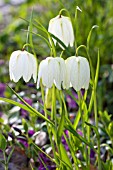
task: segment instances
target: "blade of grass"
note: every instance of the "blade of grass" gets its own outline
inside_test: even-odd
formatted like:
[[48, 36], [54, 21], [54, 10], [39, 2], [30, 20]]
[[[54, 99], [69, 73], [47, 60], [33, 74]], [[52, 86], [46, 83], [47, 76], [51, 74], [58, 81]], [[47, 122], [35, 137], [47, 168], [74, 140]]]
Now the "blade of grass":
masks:
[[53, 122], [52, 122], [44, 116], [39, 112], [32, 107], [19, 96], [11, 87], [7, 85], [10, 89], [17, 97], [18, 98], [27, 106], [30, 110], [40, 117], [45, 120], [49, 123], [54, 126]]
[[75, 129], [72, 129], [74, 128], [69, 125], [65, 125], [65, 128], [68, 130], [81, 141], [83, 142], [91, 148], [93, 148], [94, 149], [93, 145], [90, 143], [76, 132]]

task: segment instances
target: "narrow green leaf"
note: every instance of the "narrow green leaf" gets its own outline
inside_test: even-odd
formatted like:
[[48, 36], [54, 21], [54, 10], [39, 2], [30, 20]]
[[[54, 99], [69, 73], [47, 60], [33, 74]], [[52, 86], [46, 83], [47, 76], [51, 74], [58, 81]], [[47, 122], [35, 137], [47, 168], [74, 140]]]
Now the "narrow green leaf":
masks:
[[53, 52], [55, 58], [56, 56], [56, 54], [55, 45], [52, 38], [50, 34], [46, 29], [39, 21], [35, 19], [35, 20], [41, 27], [43, 32], [45, 32], [47, 36], [50, 41], [50, 45], [51, 45]]
[[57, 134], [58, 138], [58, 143], [60, 143], [63, 132], [64, 127], [65, 113], [64, 107], [62, 103], [62, 108], [61, 119], [59, 123], [58, 129], [57, 133], [58, 132]]
[[87, 40], [87, 47], [89, 50], [89, 44], [92, 32], [94, 28], [98, 28], [100, 26], [95, 25], [93, 26], [92, 27], [88, 35]]
[[78, 104], [79, 104], [77, 99], [75, 97], [70, 90], [66, 90], [66, 93], [71, 96], [74, 101]]
[[95, 89], [97, 87], [98, 79], [99, 72], [100, 64], [100, 59], [99, 48], [98, 51], [98, 55], [97, 64], [95, 77]]
[[22, 122], [23, 126], [26, 133], [28, 132], [28, 125], [25, 119], [23, 117]]
[[4, 160], [0, 160], [0, 164], [1, 162], [5, 167], [5, 161]]
[[89, 147], [94, 149], [93, 145], [90, 143], [76, 132], [74, 128], [73, 130], [73, 127], [69, 125], [65, 125], [65, 128], [68, 130], [75, 136], [79, 139], [81, 139], [79, 140], [85, 143], [85, 144], [89, 146]]
[[[59, 165], [56, 160], [51, 157], [38, 146], [34, 143], [31, 144], [34, 145], [37, 149], [38, 150], [44, 154], [53, 162], [59, 167]], [[58, 154], [56, 153], [57, 158], [66, 166], [68, 166], [69, 168], [71, 167], [67, 164], [68, 163], [63, 161], [65, 160], [60, 159]]]
[[[35, 35], [39, 37], [45, 41], [49, 47], [50, 49], [51, 47], [51, 46], [47, 38], [46, 38], [40, 34], [36, 33], [35, 32], [23, 29], [20, 29], [26, 32], [28, 32]], [[31, 47], [33, 48], [32, 45]], [[36, 49], [35, 47], [34, 50]]]
[[78, 112], [75, 119], [74, 124], [73, 126], [76, 131], [76, 129], [77, 128], [80, 118], [81, 118], [81, 114], [79, 110]]
[[[100, 59], [99, 48], [98, 50], [98, 56], [96, 69], [95, 80], [94, 79], [95, 83], [95, 88], [97, 88], [98, 78], [100, 65]], [[93, 105], [94, 95], [94, 91], [93, 89], [91, 96], [89, 105], [88, 110], [89, 114], [90, 113]]]
[[91, 127], [95, 132], [97, 137], [99, 136], [98, 128], [95, 126], [87, 122], [85, 122], [86, 124], [87, 125]]
[[34, 143], [32, 143], [33, 147], [34, 145], [35, 147], [36, 148], [45, 155], [53, 162], [57, 164], [57, 162], [45, 152], [37, 145]]
[[7, 145], [7, 142], [5, 137], [0, 133], [0, 148], [1, 150], [5, 150]]
[[62, 143], [60, 143], [60, 147], [61, 155], [62, 160], [67, 163], [69, 168], [72, 169], [73, 169], [72, 166], [72, 164], [70, 160], [64, 147]]
[[44, 169], [48, 170], [46, 163], [46, 161], [45, 163], [39, 154], [38, 153], [38, 158], [39, 158], [44, 167]]
[[61, 43], [59, 44], [65, 48], [63, 49], [67, 49], [67, 48], [63, 42], [61, 40], [51, 33], [49, 33], [53, 39], [54, 37], [55, 41], [56, 39], [58, 43]]
[[10, 99], [0, 97], [0, 100], [14, 105], [19, 107], [29, 112], [32, 112], [29, 108], [22, 104], [18, 102], [14, 101]]
[[20, 97], [15, 91], [8, 86], [13, 92], [25, 105], [19, 103], [9, 99], [0, 97], [0, 100], [4, 101], [11, 104], [18, 106], [21, 108], [22, 108], [27, 111], [32, 113], [32, 114], [36, 113], [35, 114], [43, 119], [54, 126], [54, 124], [48, 119], [39, 112], [37, 111], [33, 108]]
[[32, 107], [19, 96], [11, 87], [7, 85], [14, 94], [26, 105], [29, 109], [40, 117], [47, 121], [49, 123], [53, 125], [54, 127], [54, 124], [48, 119], [39, 112]]
[[7, 159], [7, 163], [9, 163], [9, 162], [14, 150], [14, 147], [13, 147], [9, 154]]

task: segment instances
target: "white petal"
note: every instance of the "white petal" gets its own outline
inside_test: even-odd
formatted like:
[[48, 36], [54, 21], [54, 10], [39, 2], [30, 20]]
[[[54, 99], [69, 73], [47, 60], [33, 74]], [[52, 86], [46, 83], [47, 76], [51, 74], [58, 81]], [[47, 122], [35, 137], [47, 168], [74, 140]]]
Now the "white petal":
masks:
[[59, 68], [59, 70], [57, 70], [57, 74], [59, 75], [59, 86], [61, 90], [61, 84], [63, 84], [63, 88], [67, 88], [65, 86], [66, 72], [66, 67], [64, 59], [60, 58], [61, 57], [57, 57], [54, 59], [58, 62]]
[[19, 78], [20, 79], [22, 75], [22, 68], [21, 70], [22, 63], [20, 57], [21, 51], [17, 50], [19, 51], [14, 51], [11, 56], [10, 58], [9, 65], [10, 79], [14, 81], [14, 82], [18, 82]]
[[30, 73], [31, 69], [29, 61], [29, 55], [25, 52], [27, 51], [23, 51], [21, 55], [22, 61], [23, 59], [24, 67], [23, 72], [22, 73], [24, 81], [27, 82], [30, 80], [31, 74]]
[[66, 46], [68, 46], [70, 42], [70, 34], [68, 26], [69, 24], [69, 20], [67, 18], [69, 17], [63, 17], [62, 15], [62, 31], [63, 37], [63, 41]]
[[71, 48], [73, 46], [74, 42], [74, 33], [72, 25], [70, 18], [67, 17], [67, 22], [68, 20], [67, 24], [68, 36], [69, 34], [68, 39], [68, 44], [70, 44]]
[[31, 65], [32, 68], [31, 75], [33, 75], [34, 82], [36, 83], [37, 73], [37, 61], [34, 55], [33, 55], [29, 53], [29, 58]]
[[40, 63], [39, 68], [38, 75], [37, 88], [39, 88], [40, 80], [42, 77], [42, 72], [44, 68], [43, 69], [44, 64], [42, 64], [46, 61], [44, 60]]
[[90, 69], [89, 64], [87, 60], [87, 59], [84, 58], [84, 68], [85, 66], [84, 79], [85, 79], [83, 84], [83, 88], [85, 88], [87, 90], [89, 86], [90, 76]]
[[79, 72], [80, 68], [80, 62], [77, 61], [75, 56], [74, 58], [73, 56], [73, 62], [71, 66], [72, 67], [71, 70], [71, 76], [70, 80], [73, 87], [76, 91], [79, 91], [80, 89], [79, 80], [80, 82], [80, 70]]
[[71, 84], [71, 77], [72, 71], [71, 70], [73, 66], [74, 59], [73, 55], [72, 57], [67, 58], [66, 62], [65, 60], [66, 66], [66, 78], [64, 83], [66, 87], [67, 90], [70, 86]]
[[73, 88], [77, 91], [78, 91], [82, 88], [88, 89], [90, 77], [90, 70], [88, 60], [87, 62], [86, 58], [78, 56], [79, 57], [73, 57], [75, 58], [70, 57], [70, 60], [73, 60], [73, 62], [71, 66], [72, 66], [71, 72], [70, 81], [72, 84]]
[[48, 65], [48, 69], [47, 67], [48, 70], [48, 74], [47, 72], [48, 76], [47, 74], [48, 81], [46, 86], [49, 88], [51, 88], [54, 82], [54, 73], [55, 65], [54, 58], [50, 57], [48, 57], [47, 59]]
[[61, 90], [61, 84], [60, 71], [60, 65], [58, 61], [57, 62], [56, 58], [54, 58], [54, 63], [53, 61], [54, 66], [53, 64], [54, 74], [53, 72], [54, 76], [54, 83], [56, 87], [60, 90]]
[[39, 87], [40, 78], [42, 78], [42, 81], [43, 85], [47, 87], [47, 88], [51, 88], [54, 80], [53, 71], [53, 64], [51, 67], [52, 57], [49, 57], [47, 58], [40, 63], [39, 68], [38, 78], [37, 87]]

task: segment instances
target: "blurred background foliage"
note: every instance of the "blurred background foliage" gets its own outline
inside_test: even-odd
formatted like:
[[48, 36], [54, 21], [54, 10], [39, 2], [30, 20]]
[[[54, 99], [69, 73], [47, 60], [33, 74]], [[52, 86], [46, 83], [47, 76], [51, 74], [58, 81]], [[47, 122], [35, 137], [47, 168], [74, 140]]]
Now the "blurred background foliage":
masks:
[[[34, 10], [33, 15], [33, 19], [37, 19], [40, 22], [48, 29], [48, 24], [50, 19], [56, 16], [61, 8], [65, 8], [69, 11], [72, 18], [74, 18], [75, 14], [76, 6], [79, 6], [83, 12], [78, 12], [77, 23], [74, 28], [76, 32], [76, 37], [77, 45], [85, 44], [86, 45], [88, 33], [93, 25], [97, 25], [100, 27], [93, 31], [90, 43], [90, 53], [93, 63], [94, 69], [96, 68], [97, 54], [98, 48], [100, 49], [101, 65], [100, 70], [99, 81], [97, 91], [98, 89], [98, 106], [99, 110], [104, 111], [102, 110], [107, 110], [110, 114], [113, 113], [113, 0], [86, 0], [88, 1], [80, 0], [43, 0], [45, 1], [39, 0], [1, 0], [0, 3], [0, 82], [5, 83], [10, 82], [9, 78], [8, 67], [8, 61], [12, 52], [16, 50], [21, 49], [26, 42], [26, 31], [24, 31], [28, 29], [28, 22], [24, 21], [22, 18], [29, 20], [31, 15], [32, 7]], [[39, 37], [33, 35], [33, 41], [38, 60], [40, 58], [50, 56], [50, 51], [46, 43]], [[16, 86], [17, 89], [25, 88], [24, 83], [23, 85], [19, 82]], [[86, 57], [85, 51], [81, 49], [79, 54]], [[32, 30], [37, 33], [41, 32], [35, 28]], [[75, 50], [71, 48], [72, 55], [75, 55]], [[6, 97], [10, 96], [7, 91]], [[61, 49], [57, 47], [60, 53]], [[64, 55], [68, 55], [65, 52]], [[65, 11], [63, 14], [66, 15]]]

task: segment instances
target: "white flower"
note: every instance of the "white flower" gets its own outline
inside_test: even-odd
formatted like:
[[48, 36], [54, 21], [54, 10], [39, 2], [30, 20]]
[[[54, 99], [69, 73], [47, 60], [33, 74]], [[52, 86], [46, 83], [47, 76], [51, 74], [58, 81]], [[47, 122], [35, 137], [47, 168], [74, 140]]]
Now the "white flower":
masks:
[[76, 91], [78, 91], [82, 88], [85, 88], [87, 90], [89, 86], [90, 76], [90, 69], [89, 64], [86, 58], [78, 56], [79, 57], [71, 56], [73, 57], [69, 57], [66, 61], [66, 65], [67, 75], [66, 73], [67, 78], [65, 79], [65, 83], [66, 89], [67, 89], [72, 86]]
[[30, 80], [31, 76], [33, 76], [34, 82], [36, 82], [37, 72], [37, 62], [35, 57], [33, 57], [35, 56], [31, 54], [26, 51], [22, 51], [19, 50], [15, 51], [11, 54], [11, 55], [9, 63], [9, 67], [10, 79], [14, 81], [14, 82], [18, 82], [21, 77], [23, 77], [24, 81], [27, 82]]
[[64, 85], [64, 81], [66, 73], [66, 69], [65, 62], [62, 58], [56, 57], [57, 58], [49, 57], [44, 60], [42, 61], [41, 62], [39, 66], [38, 79], [37, 84], [37, 88], [39, 88], [40, 80], [41, 78], [42, 80], [42, 84], [48, 88], [51, 88], [54, 83], [56, 87], [60, 90], [61, 90], [61, 85], [63, 81], [63, 87]]
[[[63, 15], [59, 15], [55, 17], [56, 18], [51, 19], [49, 23], [48, 32], [52, 33], [52, 34], [62, 41], [65, 45], [67, 47], [70, 45], [72, 48], [74, 41], [74, 34], [72, 25], [71, 21], [69, 17], [61, 16]], [[53, 40], [56, 46], [56, 41], [54, 38]], [[63, 48], [61, 45], [60, 46]]]

